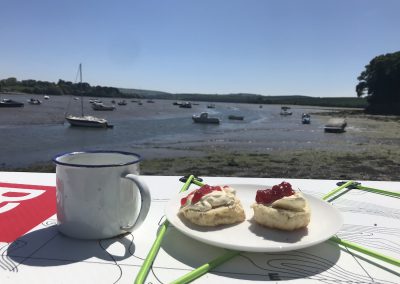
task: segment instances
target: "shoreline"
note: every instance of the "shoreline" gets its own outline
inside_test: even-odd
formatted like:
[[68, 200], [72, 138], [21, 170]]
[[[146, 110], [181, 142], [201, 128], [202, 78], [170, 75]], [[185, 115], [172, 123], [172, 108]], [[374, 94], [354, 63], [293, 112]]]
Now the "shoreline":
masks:
[[[368, 149], [367, 151], [353, 152], [318, 151], [310, 150], [283, 151], [278, 153], [252, 153], [220, 152], [209, 155], [150, 159], [142, 161], [140, 165], [141, 174], [146, 175], [182, 176], [192, 174], [199, 176], [220, 176], [253, 177], [281, 178], [316, 179], [343, 180], [364, 180], [387, 181], [399, 181], [400, 159], [400, 150], [386, 149]], [[55, 172], [55, 165], [49, 162], [32, 165], [28, 167], [8, 169], [10, 171], [37, 172]]]
[[[345, 134], [332, 134], [327, 142], [322, 142], [318, 140], [324, 129], [317, 128], [313, 140], [300, 142], [296, 140], [296, 133], [288, 133], [285, 140], [270, 140], [267, 146], [264, 136], [260, 136], [259, 132], [270, 134], [271, 129], [247, 129], [242, 133], [234, 131], [224, 132], [222, 136], [216, 136], [211, 139], [196, 139], [185, 141], [165, 140], [142, 144], [130, 145], [128, 151], [140, 153], [144, 159], [141, 165], [141, 175], [181, 175], [194, 174], [200, 176], [228, 176], [315, 179], [400, 181], [400, 116], [381, 116], [364, 114], [361, 110], [334, 110], [321, 112], [311, 107], [309, 111], [312, 117], [312, 123], [323, 125], [330, 117], [344, 117], [348, 122]], [[0, 164], [0, 171], [47, 172], [55, 172], [55, 167], [49, 159], [44, 162], [32, 163], [25, 166], [14, 167]]]
[[[194, 174], [198, 176], [226, 176], [249, 177], [288, 178], [308, 179], [357, 180], [400, 181], [398, 174], [400, 165], [400, 157], [394, 161], [391, 155], [394, 152], [382, 152], [373, 154], [363, 151], [358, 153], [352, 152], [338, 152], [303, 150], [298, 151], [286, 151], [275, 154], [261, 153], [237, 153], [217, 154], [199, 158], [156, 159], [143, 162], [142, 174], [149, 175], [181, 175]], [[400, 151], [394, 154], [399, 157]]]

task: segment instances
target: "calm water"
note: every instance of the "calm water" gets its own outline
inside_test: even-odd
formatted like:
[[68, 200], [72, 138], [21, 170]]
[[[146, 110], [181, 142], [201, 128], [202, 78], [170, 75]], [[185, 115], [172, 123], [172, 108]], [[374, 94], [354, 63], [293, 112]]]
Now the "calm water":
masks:
[[[347, 133], [339, 135], [330, 135], [323, 132], [323, 126], [324, 122], [312, 117], [312, 125], [302, 125], [300, 119], [301, 113], [316, 111], [302, 107], [292, 107], [293, 115], [284, 117], [279, 115], [280, 106], [264, 106], [241, 104], [217, 103], [215, 109], [207, 109], [207, 103], [200, 103], [191, 109], [182, 109], [172, 105], [172, 101], [164, 101], [160, 100], [153, 104], [144, 102], [143, 107], [131, 102], [126, 107], [119, 107], [115, 112], [91, 112], [97, 116], [106, 117], [114, 125], [114, 129], [101, 129], [79, 128], [70, 127], [67, 123], [61, 124], [64, 113], [61, 106], [66, 104], [66, 97], [61, 97], [40, 106], [33, 106], [27, 105], [22, 109], [0, 109], [2, 122], [0, 129], [0, 141], [1, 155], [0, 162], [2, 167], [26, 166], [38, 162], [50, 161], [53, 156], [63, 152], [93, 149], [105, 149], [122, 150], [138, 152], [146, 158], [151, 158], [162, 156], [185, 155], [188, 147], [195, 147], [201, 149], [224, 147], [233, 150], [275, 151], [285, 149], [299, 149], [333, 147], [336, 141], [342, 143], [348, 139], [354, 139]], [[220, 117], [222, 121], [220, 125], [194, 124], [191, 119], [191, 115], [203, 111], [208, 111], [211, 115]], [[245, 121], [232, 121], [227, 118], [229, 114], [245, 115]], [[7, 122], [13, 114], [17, 120], [25, 120], [16, 125]], [[48, 118], [52, 118], [52, 123], [46, 123]], [[30, 124], [36, 118], [35, 125]], [[90, 107], [85, 105], [88, 113]], [[56, 115], [61, 119], [53, 119]], [[41, 118], [44, 124], [40, 124]]]

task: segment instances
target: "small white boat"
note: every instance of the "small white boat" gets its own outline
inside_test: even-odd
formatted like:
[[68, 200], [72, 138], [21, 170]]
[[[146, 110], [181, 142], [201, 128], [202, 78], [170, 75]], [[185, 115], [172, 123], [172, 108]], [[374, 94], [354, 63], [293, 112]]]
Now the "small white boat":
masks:
[[[112, 128], [113, 126], [108, 124], [107, 120], [103, 118], [100, 118], [92, 116], [84, 115], [83, 108], [83, 98], [82, 95], [80, 99], [81, 103], [81, 114], [80, 116], [76, 115], [66, 115], [65, 118], [70, 124], [71, 126], [78, 127], [82, 127], [101, 128]], [[83, 65], [79, 64], [79, 68], [80, 82], [82, 85], [82, 66]]]
[[288, 115], [292, 115], [292, 112], [288, 110], [290, 110], [290, 107], [284, 106], [282, 106], [281, 109], [280, 115], [284, 115], [284, 116]]
[[303, 113], [302, 116], [302, 124], [310, 124], [311, 122], [311, 118], [309, 114], [307, 113]]
[[192, 104], [189, 102], [185, 102], [183, 103], [182, 103], [178, 106], [181, 108], [192, 108]]
[[69, 115], [64, 118], [70, 123], [71, 126], [85, 127], [104, 128], [112, 128], [112, 126], [108, 124], [107, 120], [102, 118], [98, 118], [93, 116], [77, 116]]
[[193, 115], [192, 118], [195, 123], [205, 123], [214, 124], [218, 124], [220, 123], [220, 119], [216, 117], [209, 117], [207, 112], [203, 112], [199, 115]]
[[112, 106], [108, 106], [103, 103], [98, 103], [94, 102], [92, 105], [92, 109], [98, 111], [111, 111], [115, 110], [115, 106], [111, 105]]
[[33, 98], [32, 98], [28, 100], [27, 100], [29, 104], [34, 105], [40, 105], [41, 103], [41, 101], [37, 99]]
[[331, 118], [324, 127], [324, 131], [327, 132], [336, 133], [340, 133], [345, 132], [345, 128], [347, 125], [347, 121], [343, 118]]

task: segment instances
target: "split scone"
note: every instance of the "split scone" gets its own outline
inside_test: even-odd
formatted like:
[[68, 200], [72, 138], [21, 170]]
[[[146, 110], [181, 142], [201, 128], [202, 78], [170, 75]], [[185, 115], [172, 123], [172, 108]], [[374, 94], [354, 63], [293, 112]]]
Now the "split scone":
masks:
[[290, 184], [286, 182], [282, 182], [281, 184], [273, 186], [272, 189], [258, 190], [256, 196], [256, 202], [251, 206], [254, 211], [254, 220], [259, 224], [266, 227], [290, 231], [305, 227], [309, 224], [311, 213], [307, 201], [300, 192], [295, 192], [292, 188]]
[[241, 222], [245, 220], [245, 213], [240, 201], [236, 196], [236, 193], [234, 189], [228, 186], [215, 186], [205, 185], [200, 188], [190, 193], [188, 196], [181, 199], [181, 207], [179, 211], [179, 214], [191, 222], [201, 226], [216, 226], [226, 224], [232, 224]]

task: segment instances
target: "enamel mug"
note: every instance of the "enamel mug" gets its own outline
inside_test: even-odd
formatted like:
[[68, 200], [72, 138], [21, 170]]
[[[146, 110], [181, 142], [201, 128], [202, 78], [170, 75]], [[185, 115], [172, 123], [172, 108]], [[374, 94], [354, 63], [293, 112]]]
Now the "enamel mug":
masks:
[[150, 192], [147, 186], [139, 177], [139, 165], [141, 158], [138, 154], [118, 151], [87, 151], [85, 152], [72, 152], [58, 155], [52, 159], [56, 165], [56, 178], [57, 220], [59, 231], [68, 236], [83, 239], [100, 239], [109, 238], [135, 230], [143, 223], [149, 211], [151, 200]]

